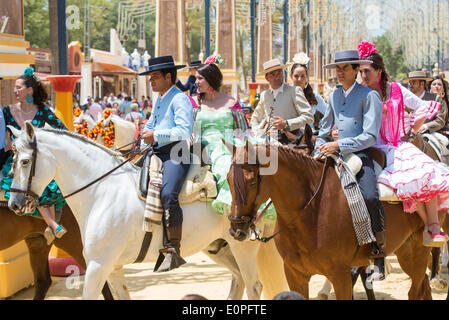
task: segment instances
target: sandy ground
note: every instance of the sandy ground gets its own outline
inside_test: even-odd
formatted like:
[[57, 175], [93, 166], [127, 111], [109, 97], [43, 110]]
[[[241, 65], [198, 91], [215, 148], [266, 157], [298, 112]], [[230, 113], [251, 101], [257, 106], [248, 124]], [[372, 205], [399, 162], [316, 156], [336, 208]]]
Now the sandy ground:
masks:
[[[216, 265], [205, 254], [199, 253], [185, 259], [187, 263], [178, 269], [162, 274], [152, 272], [154, 263], [147, 263], [126, 265], [124, 269], [130, 293], [132, 299], [141, 300], [176, 300], [181, 299], [184, 295], [192, 293], [200, 294], [210, 299], [226, 299], [231, 285], [231, 274], [225, 269]], [[388, 257], [392, 270], [385, 281], [374, 283], [374, 289], [378, 300], [408, 300], [408, 292], [410, 285], [410, 281], [408, 277], [400, 268], [395, 255]], [[53, 284], [47, 295], [47, 299], [56, 300], [81, 299], [84, 276], [76, 278], [53, 277]], [[319, 274], [311, 278], [310, 287], [310, 299], [316, 300], [325, 278]], [[32, 299], [35, 288], [31, 287], [17, 293], [9, 299], [17, 300]], [[366, 300], [364, 289], [360, 279], [359, 278], [354, 290], [356, 300]], [[432, 289], [433, 300], [445, 300], [447, 292]], [[440, 276], [449, 282], [447, 267], [442, 269]], [[328, 299], [334, 300], [335, 296], [332, 292]], [[243, 299], [248, 299], [245, 294]]]

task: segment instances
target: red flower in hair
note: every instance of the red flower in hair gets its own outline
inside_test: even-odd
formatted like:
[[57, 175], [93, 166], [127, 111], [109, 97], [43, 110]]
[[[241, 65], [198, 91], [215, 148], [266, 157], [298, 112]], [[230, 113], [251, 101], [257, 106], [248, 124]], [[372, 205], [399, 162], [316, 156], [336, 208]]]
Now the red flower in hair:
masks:
[[377, 52], [377, 50], [372, 42], [364, 41], [358, 45], [358, 50], [360, 59], [363, 59]]
[[205, 60], [205, 64], [211, 64], [215, 63], [215, 62], [217, 58], [217, 56], [216, 55], [212, 55], [210, 56]]

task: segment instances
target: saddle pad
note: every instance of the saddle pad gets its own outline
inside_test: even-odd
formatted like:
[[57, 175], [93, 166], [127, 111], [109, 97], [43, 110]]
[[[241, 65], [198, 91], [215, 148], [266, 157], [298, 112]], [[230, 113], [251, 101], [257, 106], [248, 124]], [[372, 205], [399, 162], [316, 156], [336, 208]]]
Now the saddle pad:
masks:
[[448, 151], [447, 147], [449, 144], [449, 139], [443, 135], [437, 132], [432, 132], [434, 133], [427, 134], [423, 134], [423, 138], [427, 139], [427, 140], [429, 144], [434, 150], [436, 152], [440, 162], [447, 163], [447, 159], [445, 158], [449, 157], [449, 149]]

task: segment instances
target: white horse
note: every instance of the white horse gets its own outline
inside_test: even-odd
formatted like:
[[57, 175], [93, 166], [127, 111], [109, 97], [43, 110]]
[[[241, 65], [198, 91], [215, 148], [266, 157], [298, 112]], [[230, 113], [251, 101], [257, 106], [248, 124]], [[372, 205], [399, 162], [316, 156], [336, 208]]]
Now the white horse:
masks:
[[[130, 299], [122, 266], [134, 262], [138, 256], [145, 233], [142, 228], [143, 221], [144, 203], [139, 198], [136, 191], [137, 168], [131, 164], [127, 163], [101, 181], [66, 199], [74, 214], [80, 228], [87, 267], [83, 291], [83, 299], [97, 299], [104, 284], [107, 279], [115, 298]], [[123, 160], [119, 153], [110, 150], [78, 134], [54, 129], [36, 129], [27, 121], [22, 131], [9, 127], [17, 138], [14, 142], [16, 152], [14, 176], [11, 188], [30, 191], [35, 194], [41, 194], [50, 181], [54, 179], [65, 196], [81, 188], [97, 177], [119, 165]], [[248, 299], [259, 299], [262, 290], [257, 269], [261, 270], [261, 278], [271, 290], [270, 300], [274, 294], [289, 289], [284, 275], [282, 260], [274, 246], [250, 242], [236, 242], [228, 233], [229, 223], [225, 217], [217, 215], [209, 204], [195, 202], [182, 206], [184, 216], [181, 254], [185, 257], [192, 255], [207, 247], [210, 243], [219, 238], [225, 239], [228, 243], [246, 286]], [[9, 206], [18, 214], [23, 214], [27, 210], [34, 210], [36, 203], [23, 193], [11, 192]], [[153, 238], [144, 261], [155, 262], [162, 247], [162, 227], [154, 228]], [[36, 142], [35, 163], [33, 159], [32, 141]], [[34, 164], [39, 170], [31, 170]], [[35, 173], [29, 182], [31, 172]], [[255, 265], [258, 260], [259, 268]]]

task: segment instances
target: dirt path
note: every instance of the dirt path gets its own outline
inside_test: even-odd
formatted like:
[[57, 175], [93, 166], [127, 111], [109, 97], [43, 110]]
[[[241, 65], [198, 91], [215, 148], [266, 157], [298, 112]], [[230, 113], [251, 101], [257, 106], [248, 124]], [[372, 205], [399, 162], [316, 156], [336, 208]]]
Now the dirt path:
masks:
[[[193, 256], [186, 258], [187, 264], [176, 270], [160, 274], [152, 272], [154, 263], [149, 263], [126, 265], [124, 269], [128, 282], [130, 293], [132, 299], [142, 300], [146, 299], [157, 300], [181, 299], [185, 295], [191, 293], [201, 294], [209, 299], [226, 299], [231, 285], [231, 275], [227, 270], [218, 266], [201, 252]], [[407, 294], [410, 286], [410, 281], [407, 275], [402, 272], [394, 255], [388, 258], [392, 266], [391, 272], [385, 281], [375, 283], [374, 288], [378, 300], [404, 300], [409, 298]], [[54, 282], [48, 293], [47, 298], [52, 300], [63, 299], [81, 299], [84, 276], [80, 276], [79, 281], [69, 278], [53, 277]], [[324, 281], [324, 276], [313, 276], [310, 283], [310, 297], [315, 301]], [[13, 300], [32, 299], [35, 288], [29, 288], [21, 291], [12, 297]], [[360, 279], [355, 286], [355, 300], [365, 300], [366, 296]], [[433, 300], [445, 300], [446, 292], [439, 291], [432, 289]], [[442, 278], [449, 282], [447, 268], [444, 268], [440, 274]], [[336, 299], [332, 292], [328, 299]], [[244, 299], [248, 299], [245, 294]]]

